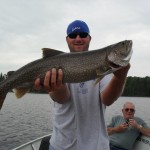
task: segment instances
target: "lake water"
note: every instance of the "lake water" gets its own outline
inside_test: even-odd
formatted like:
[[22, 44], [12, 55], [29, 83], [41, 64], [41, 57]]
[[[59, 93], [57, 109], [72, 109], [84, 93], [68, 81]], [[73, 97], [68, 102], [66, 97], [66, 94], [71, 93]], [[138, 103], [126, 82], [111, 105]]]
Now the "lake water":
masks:
[[[53, 109], [52, 105], [52, 101], [47, 94], [27, 94], [22, 98], [18, 100], [14, 95], [13, 93], [9, 93], [6, 98], [3, 106], [0, 112], [0, 150], [10, 150], [16, 147], [29, 141], [39, 137], [50, 133], [52, 129], [52, 109]], [[129, 101], [133, 102], [136, 106], [136, 115], [137, 115], [144, 119], [149, 126], [150, 126], [150, 112], [149, 114], [150, 106], [150, 98], [125, 97], [120, 97], [114, 104], [106, 108], [106, 123], [110, 122], [111, 117], [115, 115], [121, 114], [122, 105], [127, 101]]]

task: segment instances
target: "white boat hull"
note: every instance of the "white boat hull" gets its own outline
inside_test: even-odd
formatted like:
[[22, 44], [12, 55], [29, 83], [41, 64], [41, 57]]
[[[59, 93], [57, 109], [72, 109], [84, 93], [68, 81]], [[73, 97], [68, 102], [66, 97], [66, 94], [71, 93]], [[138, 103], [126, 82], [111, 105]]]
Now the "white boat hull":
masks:
[[150, 137], [142, 135], [143, 136], [138, 137], [134, 146], [133, 150], [150, 150]]

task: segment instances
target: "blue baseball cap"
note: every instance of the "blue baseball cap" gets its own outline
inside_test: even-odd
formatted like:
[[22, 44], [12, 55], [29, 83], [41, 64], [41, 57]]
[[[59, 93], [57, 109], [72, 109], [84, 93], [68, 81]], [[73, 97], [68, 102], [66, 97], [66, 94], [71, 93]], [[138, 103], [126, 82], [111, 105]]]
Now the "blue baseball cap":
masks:
[[83, 21], [79, 20], [76, 20], [72, 22], [68, 25], [67, 31], [67, 35], [72, 34], [70, 33], [75, 33], [78, 32], [76, 33], [85, 32], [89, 34], [90, 32], [87, 24]]

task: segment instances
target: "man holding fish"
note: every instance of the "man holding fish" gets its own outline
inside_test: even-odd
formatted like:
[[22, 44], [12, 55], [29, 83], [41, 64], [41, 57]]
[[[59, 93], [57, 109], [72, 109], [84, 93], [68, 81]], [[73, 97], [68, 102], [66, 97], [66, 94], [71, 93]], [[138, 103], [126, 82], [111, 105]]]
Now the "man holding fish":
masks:
[[[109, 141], [106, 129], [104, 118], [105, 108], [113, 103], [121, 94], [123, 90], [126, 79], [127, 74], [130, 67], [129, 61], [131, 56], [127, 55], [125, 59], [128, 61], [124, 66], [120, 67], [113, 62], [107, 60], [107, 63], [110, 67], [106, 73], [102, 73], [97, 69], [96, 73], [99, 75], [102, 75], [102, 77], [98, 79], [94, 79], [77, 83], [64, 83], [63, 81], [65, 77], [64, 72], [62, 68], [55, 68], [55, 66], [46, 72], [43, 83], [40, 78], [36, 78], [35, 85], [36, 89], [45, 88], [54, 102], [53, 131], [52, 136], [50, 140], [50, 145], [49, 150], [109, 150]], [[91, 39], [90, 31], [87, 25], [84, 21], [76, 20], [69, 24], [67, 31], [67, 35], [66, 40], [71, 53], [75, 53], [79, 54], [88, 51]], [[120, 43], [131, 52], [132, 41], [128, 41], [130, 45], [126, 46], [123, 45], [127, 43]], [[108, 53], [109, 57], [104, 59], [108, 59], [117, 55], [112, 55]], [[75, 66], [80, 62], [72, 60]], [[81, 63], [85, 63], [84, 57]], [[74, 67], [73, 70], [79, 69]], [[110, 70], [114, 70], [113, 71], [109, 73]], [[94, 57], [91, 59], [97, 59]], [[116, 61], [118, 60], [116, 57]], [[82, 57], [79, 58], [82, 59]]]

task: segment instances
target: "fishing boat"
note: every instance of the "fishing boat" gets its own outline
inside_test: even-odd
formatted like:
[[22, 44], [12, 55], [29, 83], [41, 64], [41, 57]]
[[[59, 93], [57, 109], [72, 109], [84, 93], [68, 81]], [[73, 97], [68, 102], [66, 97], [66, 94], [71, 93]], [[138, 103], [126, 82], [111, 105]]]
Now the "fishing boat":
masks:
[[[14, 150], [39, 150], [41, 143], [42, 139], [47, 138], [48, 140], [51, 136], [51, 134], [49, 134], [44, 136], [43, 136], [29, 142], [18, 147], [13, 149]], [[150, 150], [150, 137], [142, 135], [137, 138], [135, 143], [134, 146], [133, 150]]]
[[150, 150], [150, 137], [148, 136], [140, 135], [142, 136], [140, 136], [137, 138], [135, 143], [134, 146], [133, 150]]
[[50, 134], [43, 136], [36, 139], [28, 142], [24, 144], [23, 144], [20, 146], [13, 149], [11, 150], [39, 150], [40, 148], [41, 143], [43, 139], [47, 139], [45, 141], [46, 144], [47, 142], [47, 146], [49, 141], [49, 140], [51, 136], [51, 134]]

